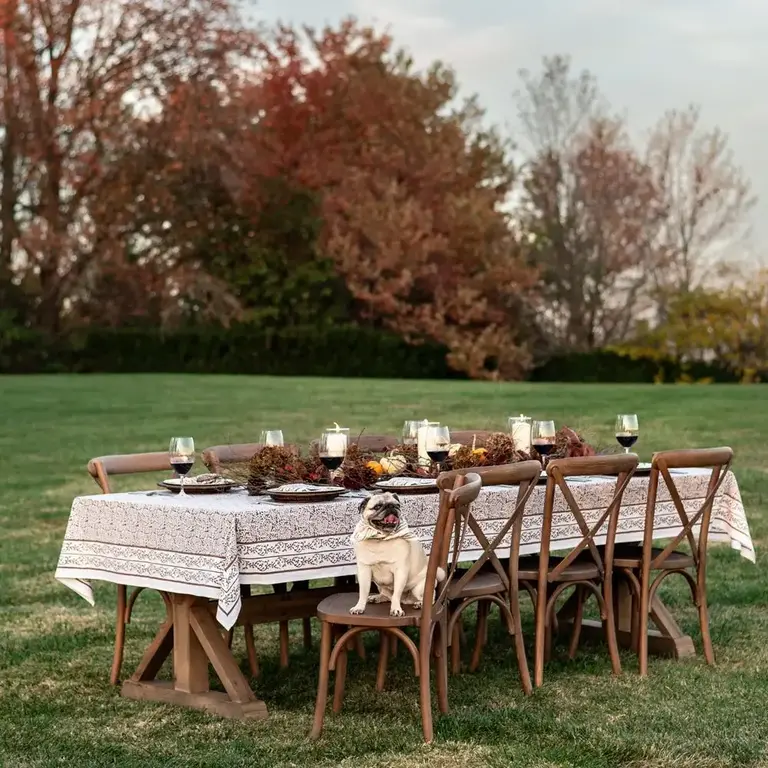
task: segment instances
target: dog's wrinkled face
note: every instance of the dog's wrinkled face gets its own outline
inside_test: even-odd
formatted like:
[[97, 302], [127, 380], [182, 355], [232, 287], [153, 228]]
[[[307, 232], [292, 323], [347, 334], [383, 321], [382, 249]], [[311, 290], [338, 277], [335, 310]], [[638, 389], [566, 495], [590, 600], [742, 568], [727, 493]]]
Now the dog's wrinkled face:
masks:
[[380, 530], [387, 531], [393, 530], [399, 525], [401, 506], [399, 497], [395, 494], [387, 492], [374, 495], [362, 502], [360, 508], [363, 519], [371, 526]]

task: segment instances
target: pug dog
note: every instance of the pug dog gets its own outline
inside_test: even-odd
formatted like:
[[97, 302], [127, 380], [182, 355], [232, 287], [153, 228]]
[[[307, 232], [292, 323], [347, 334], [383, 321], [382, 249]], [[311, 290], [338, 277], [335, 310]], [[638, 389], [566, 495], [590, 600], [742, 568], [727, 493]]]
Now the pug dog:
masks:
[[[364, 614], [367, 603], [391, 602], [390, 615], [394, 617], [404, 617], [403, 604], [421, 608], [423, 602], [428, 560], [422, 543], [401, 517], [401, 503], [397, 494], [387, 492], [374, 495], [360, 503], [361, 518], [352, 536], [352, 541], [356, 556], [359, 587], [359, 598], [357, 604], [350, 609], [350, 614]], [[445, 579], [445, 570], [438, 568], [437, 579], [439, 583]], [[371, 594], [371, 582], [377, 585], [378, 594]]]

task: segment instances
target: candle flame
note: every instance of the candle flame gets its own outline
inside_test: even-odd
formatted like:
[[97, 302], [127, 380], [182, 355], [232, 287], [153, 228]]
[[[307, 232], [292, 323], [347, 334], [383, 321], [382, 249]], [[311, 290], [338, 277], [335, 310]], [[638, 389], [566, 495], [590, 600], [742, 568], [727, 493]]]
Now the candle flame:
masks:
[[337, 432], [339, 432], [341, 429], [340, 425], [338, 423], [334, 422], [335, 427]]

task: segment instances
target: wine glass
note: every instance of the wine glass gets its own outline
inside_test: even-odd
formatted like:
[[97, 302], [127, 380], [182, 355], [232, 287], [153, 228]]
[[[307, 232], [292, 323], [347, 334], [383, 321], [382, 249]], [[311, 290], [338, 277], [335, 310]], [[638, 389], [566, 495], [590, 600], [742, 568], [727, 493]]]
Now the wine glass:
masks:
[[637, 414], [619, 414], [616, 419], [616, 429], [615, 434], [617, 441], [624, 449], [627, 454], [630, 452], [630, 448], [637, 442], [639, 435], [639, 424]]
[[538, 453], [544, 457], [545, 463], [548, 455], [553, 449], [555, 445], [556, 431], [554, 421], [550, 420], [533, 421], [532, 432], [532, 446]]
[[349, 435], [349, 429], [345, 428], [335, 427], [334, 429], [324, 431], [321, 437], [319, 451], [319, 457], [321, 462], [329, 471], [332, 478], [336, 470], [340, 468], [346, 455]]
[[260, 443], [265, 446], [269, 446], [280, 447], [284, 446], [284, 439], [282, 430], [262, 430], [260, 438]]
[[429, 457], [437, 466], [439, 472], [440, 466], [448, 457], [450, 448], [450, 434], [448, 426], [437, 425], [433, 425], [428, 428], [426, 439], [426, 450]]
[[402, 433], [402, 441], [404, 446], [413, 446], [417, 445], [418, 439], [418, 430], [421, 422], [417, 420], [405, 420]]
[[185, 496], [184, 485], [185, 477], [192, 468], [195, 460], [195, 452], [194, 441], [192, 437], [172, 437], [170, 441], [169, 450], [169, 457], [170, 463], [175, 471], [180, 477], [180, 487], [179, 496]]

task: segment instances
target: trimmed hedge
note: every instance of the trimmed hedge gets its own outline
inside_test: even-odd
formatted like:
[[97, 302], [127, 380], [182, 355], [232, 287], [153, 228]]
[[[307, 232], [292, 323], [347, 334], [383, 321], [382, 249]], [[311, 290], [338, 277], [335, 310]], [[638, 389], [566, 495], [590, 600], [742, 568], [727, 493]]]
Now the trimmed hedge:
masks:
[[393, 334], [366, 327], [342, 326], [319, 330], [313, 327], [286, 328], [278, 331], [258, 329], [248, 325], [240, 325], [228, 328], [189, 328], [167, 334], [152, 328], [96, 329], [78, 332], [59, 342], [46, 342], [45, 338], [32, 331], [21, 331], [18, 339], [0, 339], [0, 373], [28, 373], [32, 372], [169, 373], [174, 372], [382, 378], [414, 378], [437, 379], [462, 377], [446, 365], [446, 348], [432, 343], [410, 345]]
[[[83, 330], [55, 342], [34, 330], [6, 325], [0, 327], [0, 373], [98, 372], [103, 373], [214, 373], [268, 375], [422, 379], [466, 378], [446, 365], [446, 347], [430, 342], [413, 346], [389, 332], [359, 326], [337, 326], [332, 328], [294, 327], [270, 331], [243, 323], [230, 328], [192, 327], [168, 334], [153, 328], [95, 329]], [[542, 382], [639, 383], [711, 380], [717, 382], [735, 382], [739, 379], [733, 372], [705, 364], [682, 365], [672, 360], [635, 359], [606, 351], [592, 353], [563, 355], [552, 358], [531, 373], [529, 380]]]
[[683, 380], [699, 381], [709, 379], [715, 382], [731, 383], [740, 381], [738, 376], [732, 372], [714, 365], [702, 363], [682, 364], [673, 360], [660, 361], [648, 358], [632, 358], [607, 351], [556, 356], [533, 371], [530, 377], [530, 381], [551, 382], [619, 383], [650, 383], [658, 380], [668, 383], [672, 383]]

